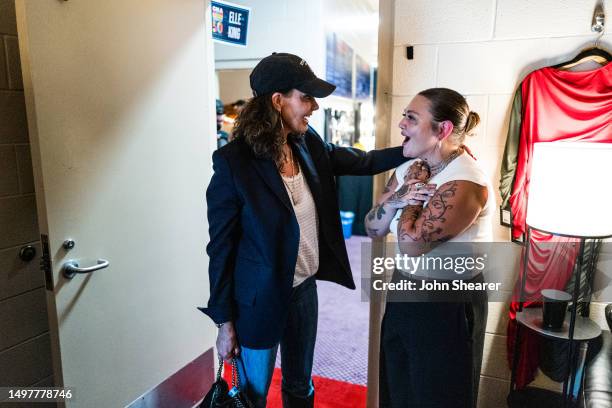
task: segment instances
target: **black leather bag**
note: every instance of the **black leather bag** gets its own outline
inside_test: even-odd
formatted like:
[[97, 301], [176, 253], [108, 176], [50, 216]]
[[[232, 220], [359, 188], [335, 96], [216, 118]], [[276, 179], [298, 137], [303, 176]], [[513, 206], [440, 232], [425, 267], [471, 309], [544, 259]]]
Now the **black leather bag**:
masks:
[[222, 378], [223, 366], [223, 361], [220, 357], [219, 362], [219, 368], [217, 374], [216, 380], [200, 405], [199, 408], [253, 408], [253, 404], [248, 399], [245, 393], [240, 390], [240, 380], [235, 357], [231, 362], [232, 368], [232, 388], [230, 389], [226, 381]]

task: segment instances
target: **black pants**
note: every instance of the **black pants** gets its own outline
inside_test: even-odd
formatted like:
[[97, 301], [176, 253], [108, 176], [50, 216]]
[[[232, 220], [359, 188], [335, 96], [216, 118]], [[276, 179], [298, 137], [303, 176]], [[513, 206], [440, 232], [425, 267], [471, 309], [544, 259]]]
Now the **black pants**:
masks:
[[482, 359], [487, 310], [487, 296], [485, 292], [475, 294], [470, 302], [387, 302], [382, 328], [380, 366], [380, 408], [472, 408], [476, 406]]

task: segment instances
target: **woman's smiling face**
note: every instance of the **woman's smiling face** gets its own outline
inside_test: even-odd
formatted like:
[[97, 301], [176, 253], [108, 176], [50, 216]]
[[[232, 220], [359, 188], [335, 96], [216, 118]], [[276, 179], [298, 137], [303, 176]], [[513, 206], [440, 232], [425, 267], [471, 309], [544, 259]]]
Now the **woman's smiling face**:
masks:
[[424, 153], [430, 152], [440, 140], [437, 134], [432, 128], [432, 116], [429, 110], [430, 106], [429, 100], [423, 96], [417, 95], [411, 101], [405, 109], [403, 113], [403, 117], [399, 124], [404, 141], [403, 142], [403, 156], [413, 158], [422, 157]]
[[308, 129], [309, 118], [313, 112], [319, 108], [315, 98], [296, 89], [293, 89], [288, 96], [282, 95], [281, 102], [281, 112], [284, 126], [293, 134], [304, 134]]

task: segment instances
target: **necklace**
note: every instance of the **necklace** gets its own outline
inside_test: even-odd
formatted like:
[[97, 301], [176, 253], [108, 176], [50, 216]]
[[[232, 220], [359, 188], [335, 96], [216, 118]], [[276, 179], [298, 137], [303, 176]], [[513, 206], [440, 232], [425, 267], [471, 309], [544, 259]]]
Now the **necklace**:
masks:
[[[297, 205], [299, 201], [301, 201], [300, 187], [301, 181], [301, 175], [299, 172], [299, 163], [296, 164], [295, 172], [293, 176], [287, 176], [280, 174], [284, 184], [289, 191], [291, 201], [293, 206]], [[293, 158], [292, 149], [289, 149], [289, 159], [285, 158], [283, 162], [287, 163], [291, 162], [292, 170], [293, 172], [294, 168], [294, 162]]]
[[443, 171], [445, 167], [463, 152], [463, 150], [461, 147], [457, 149], [443, 161], [435, 165], [430, 167], [430, 178], [438, 174]]

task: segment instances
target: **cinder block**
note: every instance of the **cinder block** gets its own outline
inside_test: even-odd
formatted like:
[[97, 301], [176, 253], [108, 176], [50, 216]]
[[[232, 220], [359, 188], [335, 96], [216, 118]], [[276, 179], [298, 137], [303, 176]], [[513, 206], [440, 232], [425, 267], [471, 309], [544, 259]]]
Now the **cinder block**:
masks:
[[19, 184], [18, 173], [15, 150], [13, 145], [0, 145], [0, 197], [5, 196], [15, 195], [19, 194]]
[[466, 137], [465, 142], [474, 152], [478, 158], [478, 151], [485, 146], [485, 142], [487, 137], [486, 133], [487, 127], [488, 99], [488, 95], [465, 95], [470, 110], [476, 112], [479, 116], [481, 120], [479, 124], [474, 130], [474, 136], [470, 136]]
[[438, 1], [418, 0], [402, 0], [396, 2], [395, 15], [395, 45], [406, 43], [419, 44], [431, 44], [449, 42], [457, 42], [487, 40], [492, 38], [493, 30], [494, 7], [496, 2], [492, 0], [465, 0], [460, 2], [449, 0]]
[[23, 85], [18, 40], [16, 36], [5, 36], [4, 39], [7, 55], [9, 88], [13, 90], [23, 90]]
[[7, 91], [0, 91], [0, 144], [15, 143], [29, 143], [26, 112], [25, 101], [23, 92]]
[[447, 87], [459, 90], [465, 94], [479, 94], [512, 93], [522, 78], [535, 69], [547, 66], [547, 59], [544, 49], [548, 42], [545, 38], [536, 40], [501, 41], [482, 43], [460, 44], [445, 44], [439, 46], [437, 86]]
[[414, 59], [410, 60], [406, 59], [406, 45], [394, 47], [393, 56], [393, 93], [395, 96], [402, 95], [413, 95], [425, 89], [435, 87], [436, 80], [437, 46], [414, 46]]
[[478, 401], [477, 408], [493, 408], [506, 407], [507, 405], [506, 399], [510, 389], [510, 382], [507, 380], [485, 376], [481, 376], [479, 390]]
[[0, 0], [0, 34], [8, 34], [17, 35], [17, 30], [15, 8], [15, 0]]
[[[495, 29], [495, 38], [505, 39], [512, 38], [534, 38], [566, 36], [585, 34], [591, 34], [591, 21], [597, 0], [510, 0], [498, 0], [497, 7]], [[610, 11], [612, 1], [606, 0], [605, 9]]]
[[514, 95], [512, 92], [507, 94], [495, 94], [489, 96], [487, 131], [487, 138], [484, 144], [488, 147], [492, 147], [505, 146], [506, 141], [512, 103]]
[[510, 371], [507, 362], [506, 339], [506, 335], [496, 335], [487, 333], [485, 336], [483, 355], [482, 375], [508, 380], [510, 379]]
[[49, 331], [48, 323], [45, 288], [40, 288], [8, 299], [0, 302], [0, 320], [2, 323], [3, 336], [0, 337], [0, 351], [8, 348]]
[[0, 223], [3, 227], [3, 232], [0, 236], [0, 248], [7, 248], [39, 240], [39, 235], [35, 197], [32, 195], [20, 197], [0, 199]]
[[496, 192], [498, 190], [501, 166], [501, 162], [504, 149], [504, 146], [494, 146], [492, 147], [484, 147], [475, 153], [479, 163], [485, 172], [490, 178], [492, 186]]
[[[612, 244], [608, 241], [603, 244], [600, 251], [593, 284], [593, 291], [592, 302], [603, 302], [603, 306], [612, 301]], [[598, 310], [598, 307], [602, 307], [602, 304], [598, 304], [590, 313], [597, 318], [596, 321], [603, 327], [608, 327], [603, 314], [603, 310]]]
[[8, 89], [8, 76], [6, 60], [6, 56], [3, 38], [0, 35], [0, 89]]
[[[501, 225], [498, 219], [498, 215], [496, 215], [493, 222], [493, 242], [510, 242], [510, 232], [509, 228]], [[495, 210], [498, 211], [499, 205], [499, 201]]]
[[17, 163], [20, 183], [21, 193], [24, 194], [34, 193], [33, 169], [31, 156], [30, 145], [16, 145], [15, 148], [16, 149]]
[[36, 248], [36, 256], [32, 261], [26, 262], [22, 261], [19, 257], [20, 246], [8, 249], [0, 250], [0, 300], [25, 292], [44, 285], [44, 274], [40, 271], [39, 266], [41, 251], [40, 243], [30, 243]]
[[[571, 37], [551, 38], [547, 40], [548, 43], [545, 51], [549, 66], [556, 65], [573, 59], [578, 53], [584, 49], [593, 47], [595, 38], [595, 33], [591, 33], [585, 36]], [[600, 46], [605, 49], [609, 49], [612, 48], [612, 34], [607, 34], [602, 37]]]
[[28, 386], [52, 375], [51, 346], [49, 334], [44, 334], [10, 349], [0, 352], [0, 386], [4, 387], [9, 386]]
[[489, 301], [487, 322], [486, 329], [487, 333], [501, 335], [505, 336], [507, 332], [507, 326], [509, 318], [508, 314], [509, 310], [509, 303], [505, 302]]

